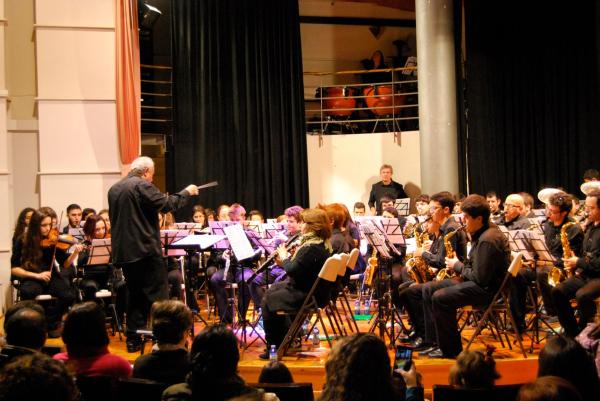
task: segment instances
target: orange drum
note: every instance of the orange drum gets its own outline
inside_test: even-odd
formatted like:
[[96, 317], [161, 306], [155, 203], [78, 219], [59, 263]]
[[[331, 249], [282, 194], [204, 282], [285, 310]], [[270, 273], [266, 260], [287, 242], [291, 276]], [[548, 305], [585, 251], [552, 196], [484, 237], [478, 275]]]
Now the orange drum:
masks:
[[376, 115], [393, 115], [391, 114], [399, 115], [401, 112], [401, 107], [397, 106], [403, 106], [406, 102], [406, 96], [398, 94], [397, 91], [393, 92], [391, 85], [378, 85], [376, 86], [370, 86], [365, 88], [364, 93], [367, 106]]
[[354, 94], [354, 89], [347, 87], [327, 87], [329, 88], [324, 88], [323, 109], [330, 109], [324, 114], [336, 117], [348, 117], [352, 114], [354, 110], [348, 110], [356, 107], [356, 99], [352, 97]]

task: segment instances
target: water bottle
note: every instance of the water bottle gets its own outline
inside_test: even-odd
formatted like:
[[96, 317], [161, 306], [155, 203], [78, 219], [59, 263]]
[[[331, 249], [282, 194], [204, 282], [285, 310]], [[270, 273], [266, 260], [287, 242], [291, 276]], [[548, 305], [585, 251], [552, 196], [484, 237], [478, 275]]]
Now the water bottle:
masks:
[[309, 324], [308, 320], [305, 320], [302, 326], [301, 333], [300, 332], [300, 337], [303, 337], [308, 336]]
[[277, 357], [277, 352], [276, 347], [275, 345], [271, 345], [270, 351], [269, 354], [269, 359], [270, 361], [274, 361], [276, 362], [278, 358]]
[[371, 301], [370, 299], [366, 299], [365, 302], [365, 308], [364, 306], [365, 311], [365, 315], [370, 315], [371, 307]]
[[313, 330], [312, 336], [313, 346], [314, 348], [318, 348], [320, 347], [320, 343], [319, 332], [318, 328], [315, 326]]
[[357, 299], [355, 302], [355, 310], [354, 308], [355, 315], [360, 315], [361, 313], [361, 304], [360, 299]]

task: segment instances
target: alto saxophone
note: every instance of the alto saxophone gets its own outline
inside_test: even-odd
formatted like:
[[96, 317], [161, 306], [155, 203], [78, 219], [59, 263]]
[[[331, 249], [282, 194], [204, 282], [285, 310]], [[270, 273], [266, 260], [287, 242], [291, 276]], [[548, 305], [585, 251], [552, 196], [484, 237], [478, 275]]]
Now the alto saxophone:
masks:
[[368, 260], [368, 264], [366, 268], [364, 273], [363, 286], [371, 286], [373, 280], [374, 274], [378, 264], [377, 255], [376, 257], [377, 253], [376, 249], [373, 249], [373, 252], [371, 256]]
[[[563, 258], [567, 259], [575, 256], [573, 251], [570, 245], [567, 230], [572, 226], [576, 224], [575, 222], [568, 222], [562, 226], [560, 232], [560, 236], [563, 252]], [[553, 287], [563, 281], [567, 278], [573, 277], [575, 271], [571, 270], [565, 270], [554, 266], [548, 276], [548, 284]]]
[[[446, 258], [455, 258], [456, 254], [455, 250], [454, 250], [450, 241], [457, 233], [465, 227], [465, 225], [462, 225], [457, 228], [444, 236], [444, 239], [443, 239], [446, 252]], [[454, 274], [454, 271], [446, 267], [446, 268], [441, 269], [438, 273], [436, 277], [436, 281], [441, 281], [447, 278], [451, 278]]]
[[[429, 281], [432, 279], [432, 275], [428, 265], [426, 263], [422, 257], [417, 257], [413, 256], [408, 259], [406, 263], [407, 271], [412, 280], [418, 283], [424, 283]], [[423, 246], [424, 242], [429, 241], [429, 236], [426, 230], [421, 234], [418, 233], [418, 227], [424, 224], [428, 219], [420, 223], [415, 227], [413, 233], [415, 240], [417, 249]]]

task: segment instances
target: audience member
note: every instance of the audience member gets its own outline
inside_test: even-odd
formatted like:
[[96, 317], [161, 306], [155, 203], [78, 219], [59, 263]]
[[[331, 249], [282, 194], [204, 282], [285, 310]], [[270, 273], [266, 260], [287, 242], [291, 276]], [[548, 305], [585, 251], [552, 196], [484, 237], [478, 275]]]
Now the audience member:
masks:
[[545, 346], [540, 353], [538, 363], [538, 377], [547, 376], [558, 376], [567, 380], [579, 390], [584, 401], [597, 401], [600, 397], [600, 382], [593, 361], [581, 346], [581, 345], [571, 338], [563, 336], [555, 336], [547, 341]]
[[341, 339], [333, 348], [325, 365], [326, 379], [320, 401], [335, 401], [344, 400], [363, 401], [423, 400], [423, 389], [419, 384], [419, 376], [413, 364], [410, 371], [399, 370], [398, 373], [402, 375], [406, 384], [406, 395], [402, 392], [400, 383], [394, 381], [389, 357], [385, 343], [375, 335], [371, 334], [361, 333]]
[[545, 376], [537, 379], [535, 382], [524, 384], [521, 388], [518, 394], [517, 401], [581, 401], [582, 399], [580, 394], [574, 386], [569, 381], [557, 376]]
[[155, 302], [151, 309], [151, 325], [156, 344], [155, 349], [149, 354], [140, 356], [135, 362], [133, 372], [134, 377], [147, 379], [168, 384], [182, 383], [190, 369], [188, 354], [186, 347], [189, 331], [193, 323], [193, 317], [189, 308], [180, 301], [168, 300]]
[[86, 302], [75, 305], [67, 315], [62, 334], [62, 338], [68, 352], [56, 354], [53, 359], [60, 360], [71, 366], [77, 375], [96, 376], [100, 375], [118, 377], [130, 377], [132, 372], [131, 366], [128, 361], [121, 357], [110, 353], [108, 349], [109, 340], [106, 328], [105, 314], [101, 306], [93, 302]]
[[496, 364], [492, 355], [494, 348], [489, 346], [486, 352], [465, 350], [460, 353], [457, 358], [455, 364], [451, 367], [449, 375], [449, 383], [455, 386], [472, 389], [489, 389], [493, 387], [496, 379], [501, 378], [496, 369]]
[[258, 383], [293, 383], [294, 381], [291, 371], [288, 368], [283, 362], [275, 361], [271, 361], [263, 367], [259, 376]]
[[46, 324], [44, 310], [40, 305], [32, 301], [21, 301], [8, 309], [5, 315], [4, 328], [6, 344], [0, 350], [0, 367], [8, 363], [18, 356], [25, 355], [41, 351], [46, 339]]
[[0, 401], [29, 401], [33, 400], [56, 401], [74, 401], [79, 399], [79, 393], [76, 387], [74, 378], [63, 364], [41, 353], [32, 353], [34, 354], [21, 356], [5, 366], [0, 372]]
[[187, 377], [186, 382], [173, 385], [167, 388], [163, 394], [163, 401], [185, 401], [198, 400], [223, 401], [238, 396], [260, 391], [246, 385], [244, 381], [237, 373], [237, 367], [239, 360], [239, 352], [237, 338], [225, 325], [216, 325], [207, 327], [197, 335], [193, 342], [191, 352], [191, 372]]

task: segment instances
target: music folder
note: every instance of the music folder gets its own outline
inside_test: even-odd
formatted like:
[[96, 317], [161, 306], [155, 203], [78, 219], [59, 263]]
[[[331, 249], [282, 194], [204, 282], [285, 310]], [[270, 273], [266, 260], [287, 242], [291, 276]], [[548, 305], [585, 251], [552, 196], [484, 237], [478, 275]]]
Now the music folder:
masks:
[[225, 235], [189, 235], [173, 243], [169, 246], [172, 248], [179, 249], [191, 249], [195, 250], [200, 251], [207, 249], [225, 238]]

